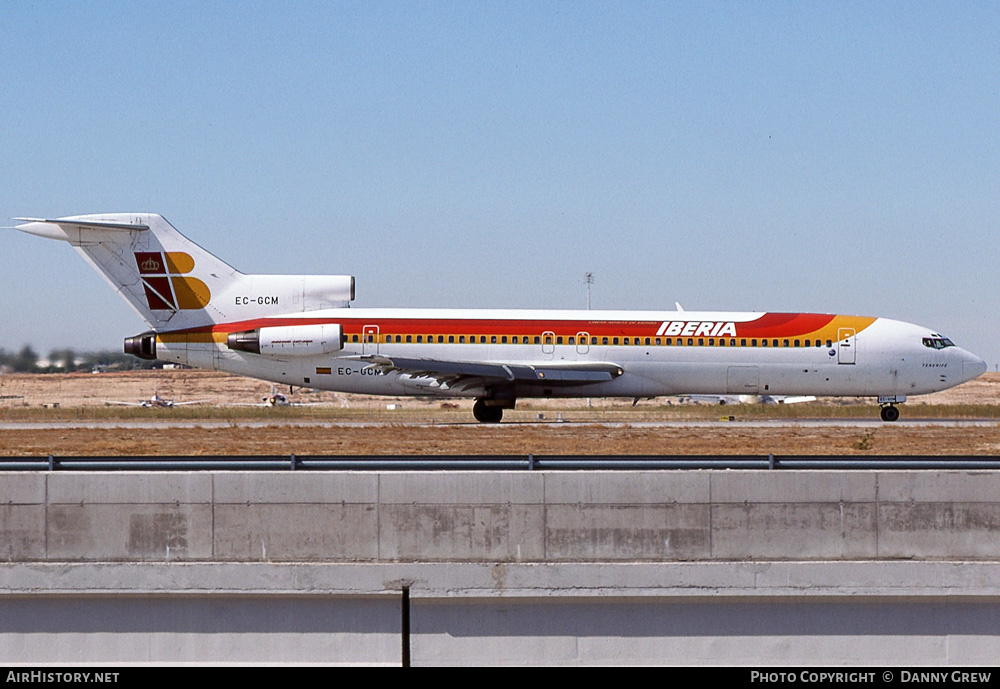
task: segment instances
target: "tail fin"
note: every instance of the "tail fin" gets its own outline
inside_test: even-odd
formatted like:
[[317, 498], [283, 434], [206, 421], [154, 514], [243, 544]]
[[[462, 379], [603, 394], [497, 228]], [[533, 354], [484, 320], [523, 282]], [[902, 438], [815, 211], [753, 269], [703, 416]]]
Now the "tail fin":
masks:
[[182, 329], [303, 311], [309, 309], [344, 306], [353, 299], [354, 282], [351, 276], [309, 276], [245, 275], [186, 238], [159, 214], [118, 213], [75, 216], [57, 219], [16, 218], [27, 222], [15, 228], [27, 233], [69, 242], [156, 331]]

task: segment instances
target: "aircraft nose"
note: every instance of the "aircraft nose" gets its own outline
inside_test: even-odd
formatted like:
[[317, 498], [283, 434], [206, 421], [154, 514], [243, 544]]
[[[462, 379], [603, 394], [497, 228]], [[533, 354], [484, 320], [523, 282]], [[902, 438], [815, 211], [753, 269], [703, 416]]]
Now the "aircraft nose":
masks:
[[965, 356], [963, 360], [963, 366], [962, 368], [964, 381], [969, 381], [974, 379], [986, 372], [988, 367], [985, 361], [977, 356], [968, 352], [964, 352]]

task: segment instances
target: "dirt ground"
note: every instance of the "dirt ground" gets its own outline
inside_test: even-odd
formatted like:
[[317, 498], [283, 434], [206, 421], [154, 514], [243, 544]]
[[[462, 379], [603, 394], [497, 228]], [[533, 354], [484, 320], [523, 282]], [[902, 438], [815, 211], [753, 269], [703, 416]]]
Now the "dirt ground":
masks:
[[[310, 406], [268, 410], [254, 406], [273, 391], [268, 383], [213, 372], [178, 370], [173, 371], [90, 374], [0, 375], [0, 456], [74, 455], [259, 454], [609, 454], [1000, 454], [1000, 418], [974, 422], [958, 405], [1000, 406], [1000, 374], [992, 373], [952, 390], [912, 400], [902, 407], [904, 422], [882, 425], [870, 399], [845, 410], [843, 399], [790, 407], [783, 405], [678, 405], [675, 400], [660, 399], [633, 407], [628, 400], [522, 401], [501, 425], [480, 425], [471, 418], [471, 401], [378, 398], [298, 390], [292, 398]], [[110, 402], [138, 402], [155, 394], [178, 402], [198, 402], [172, 409], [144, 409]], [[909, 424], [907, 420], [939, 417], [942, 409], [962, 420]]]

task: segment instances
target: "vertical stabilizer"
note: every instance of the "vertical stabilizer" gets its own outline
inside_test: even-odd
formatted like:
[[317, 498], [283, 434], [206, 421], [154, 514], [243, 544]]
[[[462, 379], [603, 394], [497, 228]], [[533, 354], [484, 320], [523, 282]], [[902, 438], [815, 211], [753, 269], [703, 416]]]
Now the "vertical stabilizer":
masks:
[[160, 215], [143, 212], [72, 216], [56, 219], [16, 218], [26, 223], [16, 227], [23, 232], [70, 243], [157, 332], [194, 328], [322, 309], [348, 306], [354, 295], [354, 277], [339, 275], [249, 275], [241, 273], [185, 237]]
[[44, 237], [67, 241], [75, 248], [154, 329], [198, 327], [218, 322], [224, 316], [212, 305], [212, 298], [246, 277], [181, 234], [159, 214], [126, 213], [75, 216], [53, 220], [21, 218], [30, 222], [17, 226], [18, 230]]

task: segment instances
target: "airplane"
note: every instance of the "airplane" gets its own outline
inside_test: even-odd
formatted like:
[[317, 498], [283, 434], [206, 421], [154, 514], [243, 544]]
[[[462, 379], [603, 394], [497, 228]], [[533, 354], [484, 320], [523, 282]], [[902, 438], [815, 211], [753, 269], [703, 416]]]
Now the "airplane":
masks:
[[270, 394], [262, 397], [262, 402], [253, 406], [259, 406], [272, 408], [277, 407], [286, 407], [317, 406], [327, 404], [324, 402], [308, 402], [292, 401], [289, 396], [291, 392], [287, 395], [279, 391], [272, 385]]
[[687, 401], [699, 403], [706, 403], [722, 405], [749, 404], [794, 404], [817, 401], [814, 395], [785, 396], [781, 395], [696, 395], [685, 395], [680, 397], [681, 401]]
[[352, 308], [356, 281], [349, 275], [253, 275], [241, 273], [185, 237], [160, 215], [147, 213], [113, 213], [48, 219], [19, 217], [16, 229], [41, 237], [65, 241], [75, 248], [148, 323], [151, 330], [125, 339], [124, 351], [144, 359], [158, 359], [262, 379], [281, 384], [352, 393], [476, 398], [472, 413], [479, 422], [498, 423], [519, 398], [650, 397], [684, 395], [863, 396], [877, 398], [882, 421], [895, 421], [906, 397], [944, 390], [975, 378], [986, 371], [986, 362], [939, 334], [921, 326], [885, 318], [812, 313], [653, 311], [488, 310]]
[[179, 406], [202, 403], [205, 400], [198, 400], [179, 402], [161, 397], [157, 394], [153, 394], [150, 398], [136, 402], [121, 401], [115, 400], [104, 400], [105, 404], [110, 405], [138, 406], [145, 408], [171, 408]]

